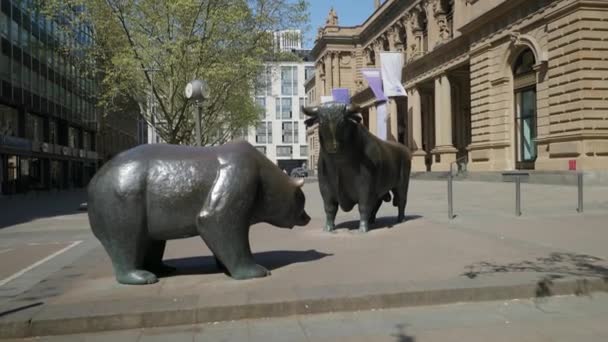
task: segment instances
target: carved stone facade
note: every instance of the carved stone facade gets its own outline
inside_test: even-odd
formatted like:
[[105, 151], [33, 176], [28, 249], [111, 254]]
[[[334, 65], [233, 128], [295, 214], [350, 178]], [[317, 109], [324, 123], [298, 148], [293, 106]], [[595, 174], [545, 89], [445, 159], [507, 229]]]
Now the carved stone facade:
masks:
[[[414, 171], [444, 171], [466, 163], [468, 171], [498, 171], [518, 169], [555, 170], [608, 170], [608, 31], [608, 2], [595, 0], [486, 0], [386, 0], [362, 25], [354, 27], [327, 26], [322, 29], [313, 49], [316, 64], [316, 80], [307, 84], [307, 91], [314, 90], [316, 104], [334, 88], [345, 87], [350, 89], [353, 101], [363, 107], [364, 122], [373, 133], [377, 132], [376, 111], [377, 102], [360, 72], [361, 68], [380, 66], [379, 52], [396, 51], [404, 53], [404, 82], [409, 97], [389, 99], [389, 139], [409, 145], [414, 152]], [[317, 134], [312, 128], [309, 135]]]

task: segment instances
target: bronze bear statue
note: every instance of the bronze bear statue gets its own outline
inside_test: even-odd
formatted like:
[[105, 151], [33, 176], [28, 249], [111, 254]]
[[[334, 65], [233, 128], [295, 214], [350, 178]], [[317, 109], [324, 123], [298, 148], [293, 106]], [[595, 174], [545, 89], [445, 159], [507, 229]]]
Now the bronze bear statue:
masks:
[[291, 179], [261, 153], [247, 142], [237, 142], [215, 147], [193, 147], [162, 144], [142, 145], [119, 154], [104, 165], [95, 175], [88, 186], [88, 216], [93, 233], [100, 241], [111, 259], [117, 282], [124, 284], [149, 284], [157, 281], [157, 274], [172, 269], [162, 263], [166, 240], [185, 238], [200, 235], [220, 264], [235, 280], [269, 276], [269, 271], [255, 262], [250, 249], [249, 226], [263, 221], [284, 228], [306, 225], [310, 219], [304, 209], [305, 197], [301, 189], [304, 181]]

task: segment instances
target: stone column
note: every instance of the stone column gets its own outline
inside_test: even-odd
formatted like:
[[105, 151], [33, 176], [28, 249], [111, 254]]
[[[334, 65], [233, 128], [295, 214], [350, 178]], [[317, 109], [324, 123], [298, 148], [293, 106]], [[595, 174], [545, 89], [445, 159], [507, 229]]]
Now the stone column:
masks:
[[371, 104], [369, 108], [369, 131], [373, 134], [377, 136], [378, 131], [377, 126], [377, 113], [376, 106], [375, 104]]
[[427, 25], [428, 47], [428, 52], [432, 51], [436, 47], [440, 40], [439, 37], [439, 29], [437, 20], [436, 15], [436, 9], [438, 5], [439, 0], [435, 0], [427, 2], [426, 11]]
[[453, 146], [452, 133], [452, 118], [451, 89], [449, 79], [445, 73], [435, 79], [435, 136], [436, 145], [432, 152], [435, 156], [432, 168], [433, 171], [448, 171], [452, 162], [455, 161], [457, 149]]
[[332, 89], [341, 87], [341, 82], [340, 77], [341, 79], [340, 70], [340, 53], [338, 52], [334, 52], [333, 54], [332, 52], [333, 71], [334, 75], [333, 80]]
[[420, 94], [417, 88], [411, 88], [408, 100], [408, 118], [411, 114], [411, 120], [412, 124], [410, 129], [410, 148], [413, 152], [412, 167], [412, 171], [422, 172], [426, 170], [425, 159], [426, 153], [422, 148], [422, 120], [421, 101]]
[[327, 96], [331, 95], [331, 90], [333, 86], [333, 79], [334, 75], [333, 66], [333, 61], [331, 55], [331, 53], [327, 53], [325, 57], [326, 75], [326, 82], [324, 92], [325, 93], [321, 95]]

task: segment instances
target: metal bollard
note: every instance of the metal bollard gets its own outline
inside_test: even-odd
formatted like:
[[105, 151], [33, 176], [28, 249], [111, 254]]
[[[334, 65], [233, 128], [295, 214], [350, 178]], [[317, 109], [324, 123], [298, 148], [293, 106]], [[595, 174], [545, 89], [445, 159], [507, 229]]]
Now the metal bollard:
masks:
[[451, 170], [448, 175], [448, 217], [451, 221], [454, 217], [453, 212], [453, 195], [452, 191], [453, 183], [453, 176]]
[[518, 174], [515, 178], [516, 182], [515, 183], [516, 187], [515, 188], [516, 194], [515, 213], [516, 216], [521, 216], [521, 190], [520, 192], [521, 179], [519, 175]]
[[578, 176], [578, 206], [577, 211], [578, 213], [582, 213], [583, 211], [583, 175], [584, 174], [580, 173], [576, 176]]

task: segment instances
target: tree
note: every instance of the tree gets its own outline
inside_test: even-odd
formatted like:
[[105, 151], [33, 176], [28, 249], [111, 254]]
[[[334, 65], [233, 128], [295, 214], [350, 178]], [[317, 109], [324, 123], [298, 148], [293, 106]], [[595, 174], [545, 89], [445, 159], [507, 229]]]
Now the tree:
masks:
[[301, 0], [40, 0], [43, 11], [62, 27], [64, 34], [75, 39], [84, 34], [90, 44], [64, 44], [61, 48], [68, 51], [70, 56], [81, 56], [78, 61], [79, 65], [101, 80], [99, 87], [99, 103], [104, 112], [120, 110], [121, 97], [126, 97], [138, 105], [142, 117], [156, 128], [159, 135], [168, 143], [192, 143], [195, 139], [193, 114], [194, 106], [185, 99], [184, 88], [189, 81], [198, 78], [206, 80], [209, 86], [210, 98], [204, 102], [201, 139], [204, 144], [216, 144], [224, 142], [237, 132], [256, 123], [260, 113], [251, 96], [256, 76], [264, 62], [278, 53], [273, 48], [272, 31], [296, 27], [307, 20], [307, 1]]

